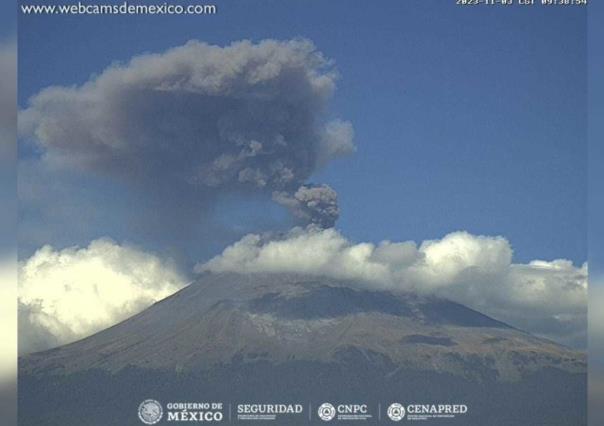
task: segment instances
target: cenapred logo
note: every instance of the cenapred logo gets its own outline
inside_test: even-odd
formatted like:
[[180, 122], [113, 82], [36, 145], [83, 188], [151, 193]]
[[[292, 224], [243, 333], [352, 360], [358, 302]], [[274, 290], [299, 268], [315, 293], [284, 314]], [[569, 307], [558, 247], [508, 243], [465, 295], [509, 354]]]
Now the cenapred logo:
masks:
[[318, 411], [318, 415], [321, 420], [326, 421], [331, 421], [336, 415], [336, 410], [334, 406], [332, 404], [328, 403], [324, 403], [319, 406]]
[[163, 415], [163, 408], [161, 404], [157, 401], [152, 399], [144, 400], [139, 406], [138, 411], [138, 417], [144, 424], [149, 425], [153, 425], [158, 423], [162, 419]]
[[402, 404], [398, 403], [393, 403], [388, 407], [387, 412], [387, 414], [389, 418], [393, 421], [397, 422], [402, 420], [405, 416], [406, 412], [404, 407]]

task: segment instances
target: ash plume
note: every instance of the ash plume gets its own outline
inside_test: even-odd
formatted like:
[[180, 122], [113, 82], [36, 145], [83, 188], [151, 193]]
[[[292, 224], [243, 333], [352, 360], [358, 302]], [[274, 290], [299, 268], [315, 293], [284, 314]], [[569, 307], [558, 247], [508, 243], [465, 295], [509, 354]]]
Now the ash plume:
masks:
[[300, 219], [304, 223], [311, 224], [323, 228], [330, 228], [334, 226], [340, 214], [336, 191], [327, 185], [302, 185], [295, 193], [291, 194], [284, 192], [277, 192], [273, 194], [273, 199], [278, 203], [288, 208], [296, 218]]
[[[114, 64], [79, 87], [48, 87], [31, 98], [28, 107], [20, 112], [20, 135], [42, 151], [41, 160], [55, 167], [117, 178], [135, 185], [144, 191], [180, 194], [174, 204], [181, 206], [191, 199], [202, 200], [201, 208], [210, 206], [217, 195], [230, 192], [254, 192], [270, 196], [276, 192], [299, 203], [295, 208], [291, 202], [285, 203], [297, 218], [331, 227], [337, 217], [336, 192], [326, 187], [303, 185], [312, 173], [335, 158], [354, 152], [352, 125], [348, 122], [327, 119], [326, 109], [335, 89], [337, 75], [331, 62], [320, 53], [311, 42], [304, 40], [279, 41], [266, 40], [256, 44], [249, 41], [242, 41], [223, 47], [192, 41], [161, 53], [136, 56], [126, 64]], [[330, 219], [315, 219], [314, 208], [325, 209]]]

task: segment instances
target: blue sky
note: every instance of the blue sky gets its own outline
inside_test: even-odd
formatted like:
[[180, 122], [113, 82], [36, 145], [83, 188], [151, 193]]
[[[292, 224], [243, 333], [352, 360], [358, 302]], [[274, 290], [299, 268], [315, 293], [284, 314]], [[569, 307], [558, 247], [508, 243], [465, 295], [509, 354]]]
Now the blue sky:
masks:
[[591, 9], [589, 20], [589, 124], [589, 218], [588, 226], [589, 230], [588, 234], [590, 273], [595, 279], [591, 283], [602, 284], [604, 275], [604, 245], [601, 240], [604, 233], [604, 192], [602, 186], [604, 179], [604, 169], [601, 165], [604, 158], [604, 147], [602, 143], [604, 128], [601, 118], [604, 112], [604, 84], [601, 79], [604, 69], [604, 61], [601, 54], [601, 42], [604, 32], [599, 24], [603, 11], [602, 4], [598, 4], [598, 9]]
[[3, 2], [0, 6], [0, 37], [4, 38], [7, 37], [16, 37], [16, 20], [17, 14], [14, 8], [14, 3], [10, 2]]
[[[579, 264], [586, 260], [587, 152], [587, 59], [586, 14], [584, 8], [463, 8], [441, 1], [385, 1], [375, 5], [354, 1], [270, 1], [259, 2], [239, 1], [218, 2], [219, 15], [202, 17], [20, 17], [20, 105], [25, 106], [29, 97], [48, 85], [79, 85], [114, 61], [125, 61], [135, 54], [160, 51], [193, 39], [224, 45], [237, 40], [308, 38], [328, 57], [334, 60], [341, 76], [330, 114], [353, 122], [358, 153], [328, 166], [312, 180], [328, 183], [338, 191], [342, 213], [337, 228], [356, 241], [437, 239], [456, 229], [478, 234], [503, 235], [513, 243], [516, 260], [567, 258]], [[164, 242], [137, 232], [116, 213], [99, 218], [86, 229], [69, 227], [77, 211], [70, 211], [45, 234], [46, 242], [60, 246], [87, 243], [91, 238], [107, 235], [158, 249]], [[255, 200], [244, 203], [227, 199], [220, 209], [228, 232], [206, 238], [194, 256], [209, 256], [237, 238], [241, 232], [270, 228], [265, 203]], [[101, 204], [115, 212], [125, 211], [132, 200], [112, 184], [84, 181], [81, 193], [90, 206]], [[283, 227], [287, 227], [273, 205], [275, 220]], [[25, 253], [36, 248], [33, 243], [25, 242]], [[37, 221], [35, 212], [28, 212], [29, 223]]]

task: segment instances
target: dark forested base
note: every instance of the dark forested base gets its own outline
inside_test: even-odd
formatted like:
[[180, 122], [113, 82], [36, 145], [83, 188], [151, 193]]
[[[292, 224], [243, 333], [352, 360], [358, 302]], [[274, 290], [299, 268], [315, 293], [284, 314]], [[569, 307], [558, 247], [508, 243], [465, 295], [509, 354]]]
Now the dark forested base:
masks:
[[[581, 426], [586, 424], [586, 375], [572, 374], [554, 369], [547, 369], [515, 383], [504, 383], [496, 381], [471, 382], [452, 375], [415, 371], [401, 371], [388, 375], [381, 371], [359, 364], [326, 364], [297, 361], [276, 366], [265, 362], [232, 364], [206, 373], [180, 375], [129, 367], [114, 375], [101, 370], [90, 370], [65, 376], [55, 375], [22, 376], [20, 380], [19, 401], [19, 425], [24, 426], [118, 426], [142, 425], [136, 415], [138, 406], [143, 399], [152, 398], [165, 402], [195, 402], [214, 401], [229, 404], [260, 402], [271, 403], [290, 403], [313, 404], [312, 424], [325, 424], [316, 417], [314, 410], [322, 402], [341, 403], [365, 403], [386, 406], [392, 402], [427, 404], [452, 403], [469, 405], [468, 413], [454, 420], [440, 419], [418, 422], [423, 425], [556, 426]], [[287, 424], [310, 424], [307, 412], [306, 416], [288, 417]], [[386, 417], [380, 423], [391, 423]], [[278, 425], [279, 421], [265, 424]], [[224, 423], [229, 420], [225, 412]], [[254, 426], [263, 422], [253, 421]], [[336, 423], [358, 423], [349, 421]], [[165, 417], [161, 424], [167, 424]]]

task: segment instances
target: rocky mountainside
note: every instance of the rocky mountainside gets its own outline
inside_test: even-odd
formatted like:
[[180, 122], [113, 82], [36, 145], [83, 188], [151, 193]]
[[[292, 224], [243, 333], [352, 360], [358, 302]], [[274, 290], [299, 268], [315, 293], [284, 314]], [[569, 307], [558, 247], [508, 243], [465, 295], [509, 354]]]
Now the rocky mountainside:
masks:
[[460, 420], [434, 420], [434, 424], [519, 425], [585, 425], [586, 356], [512, 327], [459, 304], [435, 297], [370, 290], [361, 284], [289, 274], [207, 274], [193, 284], [126, 321], [79, 342], [23, 358], [20, 363], [20, 393], [21, 425], [95, 425], [94, 416], [114, 416], [118, 425], [140, 424], [131, 408], [151, 394], [171, 400], [221, 399], [235, 402], [241, 400], [319, 402], [323, 400], [361, 400], [385, 403], [390, 400], [424, 403], [458, 402], [470, 405], [469, 414]]

